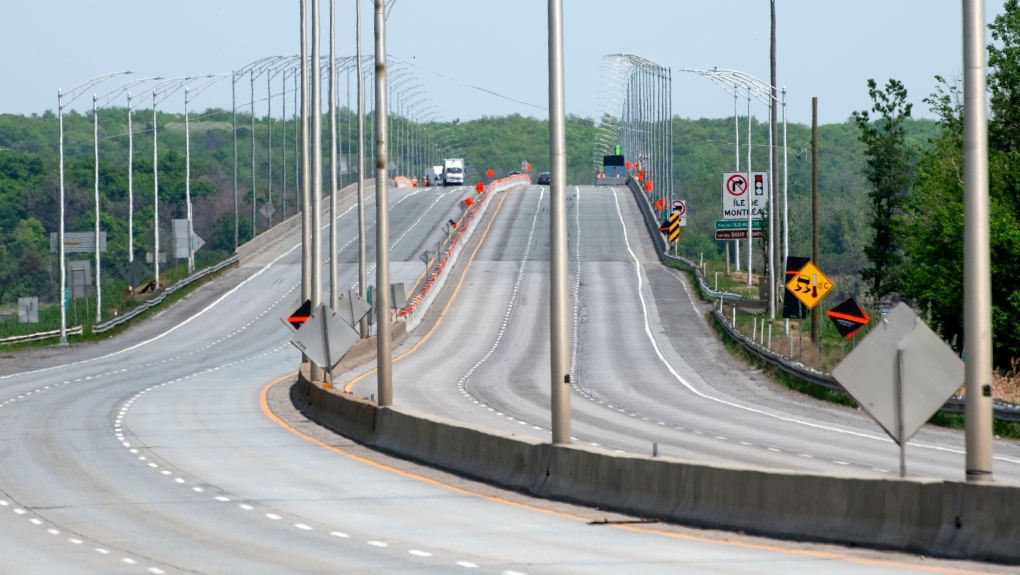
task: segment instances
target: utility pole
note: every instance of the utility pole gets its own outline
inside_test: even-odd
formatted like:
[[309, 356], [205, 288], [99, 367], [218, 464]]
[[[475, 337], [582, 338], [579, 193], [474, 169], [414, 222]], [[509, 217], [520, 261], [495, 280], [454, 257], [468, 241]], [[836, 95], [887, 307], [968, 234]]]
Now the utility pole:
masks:
[[778, 142], [777, 123], [777, 104], [778, 100], [777, 87], [777, 60], [776, 7], [775, 0], [770, 0], [771, 29], [770, 42], [770, 113], [771, 117], [770, 130], [770, 144], [772, 148], [770, 155], [770, 173], [769, 202], [768, 207], [770, 222], [769, 234], [770, 242], [769, 275], [771, 279], [770, 300], [770, 319], [775, 319], [775, 312], [778, 307], [778, 294], [784, 293], [785, 263], [780, 260], [780, 243], [778, 214], [776, 210], [777, 204], [776, 186], [778, 170], [778, 154], [773, 150]]
[[[811, 141], [812, 155], [811, 181], [812, 195], [812, 251], [811, 260], [816, 266], [820, 265], [819, 258], [819, 229], [818, 225], [819, 205], [818, 174], [818, 148], [817, 97], [812, 97], [812, 137]], [[819, 316], [820, 308], [816, 307], [811, 310], [811, 327], [810, 334], [812, 342], [817, 342], [819, 337]]]
[[387, 91], [386, 84], [387, 74], [385, 32], [385, 0], [375, 0], [375, 114], [376, 210], [377, 214], [376, 237], [376, 301], [371, 303], [376, 307], [377, 329], [377, 359], [378, 407], [392, 406], [391, 316], [390, 312], [391, 302], [389, 268], [389, 247], [387, 185], [388, 158], [387, 139]]
[[965, 371], [966, 404], [965, 409], [966, 477], [969, 482], [992, 482], [992, 352], [990, 244], [988, 180], [988, 154], [986, 104], [986, 77], [985, 16], [983, 0], [963, 0], [964, 42], [964, 317], [964, 326], [966, 354]]
[[562, 0], [548, 0], [548, 35], [550, 162], [550, 279], [551, 397], [552, 443], [570, 443], [570, 378], [567, 345], [567, 287], [567, 233], [565, 192], [566, 188], [565, 97], [563, 47], [563, 19]]

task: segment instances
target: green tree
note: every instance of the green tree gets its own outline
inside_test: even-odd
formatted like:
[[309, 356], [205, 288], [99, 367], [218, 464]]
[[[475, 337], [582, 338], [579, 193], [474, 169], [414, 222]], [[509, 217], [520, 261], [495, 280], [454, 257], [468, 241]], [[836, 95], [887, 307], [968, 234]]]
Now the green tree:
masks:
[[1020, 7], [1017, 0], [1007, 0], [1004, 5], [1004, 13], [997, 16], [989, 27], [992, 39], [1002, 45], [989, 44], [988, 49], [988, 86], [990, 93], [990, 104], [995, 121], [990, 125], [990, 138], [993, 146], [1001, 150], [1008, 151], [1020, 148], [1020, 68], [1017, 64], [1020, 60]]
[[902, 209], [914, 178], [912, 162], [916, 152], [907, 144], [904, 123], [910, 117], [912, 105], [907, 102], [907, 90], [899, 80], [890, 79], [884, 89], [879, 89], [875, 81], [868, 79], [869, 95], [873, 102], [872, 112], [877, 115], [874, 122], [868, 111], [854, 112], [852, 118], [860, 131], [860, 139], [865, 147], [866, 167], [864, 171], [871, 186], [869, 194], [872, 203], [871, 226], [875, 234], [870, 244], [864, 248], [871, 265], [860, 270], [861, 279], [872, 284], [868, 291], [876, 300], [900, 290], [900, 277], [903, 265], [902, 240]]

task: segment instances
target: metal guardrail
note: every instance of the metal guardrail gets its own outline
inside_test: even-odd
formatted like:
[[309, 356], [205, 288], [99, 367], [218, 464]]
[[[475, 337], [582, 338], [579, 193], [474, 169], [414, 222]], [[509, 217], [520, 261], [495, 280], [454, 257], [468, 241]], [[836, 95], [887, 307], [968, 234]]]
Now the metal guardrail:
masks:
[[217, 264], [206, 268], [180, 280], [168, 288], [160, 295], [147, 301], [128, 312], [106, 321], [93, 325], [92, 333], [102, 333], [127, 322], [148, 310], [161, 304], [168, 295], [206, 276], [216, 272], [231, 265], [238, 263], [240, 259], [237, 254]]
[[[0, 345], [20, 343], [36, 341], [60, 336], [60, 329], [56, 330], [5, 338], [0, 339]], [[79, 335], [83, 333], [83, 327], [79, 325], [66, 330], [67, 335]]]
[[[713, 310], [712, 314], [719, 326], [733, 339], [747, 351], [795, 376], [808, 382], [830, 389], [846, 393], [845, 389], [828, 373], [806, 366], [799, 362], [793, 361], [760, 345], [735, 329], [718, 310]], [[993, 417], [997, 420], [1016, 423], [1020, 422], [1020, 406], [995, 401], [993, 405]], [[956, 395], [947, 401], [939, 411], [946, 414], [963, 414], [965, 410], [965, 399]]]
[[737, 300], [742, 299], [741, 295], [728, 292], [714, 290], [708, 286], [701, 268], [693, 262], [684, 257], [668, 255], [665, 241], [659, 231], [659, 226], [647, 197], [632, 177], [627, 177], [627, 186], [632, 192], [642, 214], [647, 229], [655, 247], [656, 252], [662, 262], [670, 262], [688, 267], [695, 272], [701, 291], [711, 297], [720, 299]]
[[[713, 310], [713, 315], [719, 326], [748, 352], [773, 365], [805, 381], [830, 389], [845, 392], [843, 388], [830, 374], [791, 360], [760, 345], [733, 328], [717, 310]], [[712, 298], [731, 300], [742, 300], [739, 294], [717, 291], [709, 288], [699, 266], [685, 257], [667, 255], [665, 241], [658, 230], [659, 226], [647, 198], [633, 178], [628, 177], [627, 182], [643, 215], [646, 226], [661, 261], [677, 263], [693, 270], [703, 293]], [[1020, 406], [995, 401], [993, 405], [993, 417], [1001, 421], [1020, 423]], [[944, 414], [963, 414], [965, 410], [965, 399], [954, 395], [940, 410]]]

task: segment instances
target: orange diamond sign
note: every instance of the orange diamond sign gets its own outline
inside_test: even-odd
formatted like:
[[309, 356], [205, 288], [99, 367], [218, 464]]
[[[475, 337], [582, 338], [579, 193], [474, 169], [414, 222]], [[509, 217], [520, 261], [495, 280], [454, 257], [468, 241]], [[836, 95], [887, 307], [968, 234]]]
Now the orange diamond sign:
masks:
[[803, 304], [809, 309], [813, 309], [818, 303], [833, 287], [832, 283], [812, 262], [808, 262], [786, 285], [787, 289]]

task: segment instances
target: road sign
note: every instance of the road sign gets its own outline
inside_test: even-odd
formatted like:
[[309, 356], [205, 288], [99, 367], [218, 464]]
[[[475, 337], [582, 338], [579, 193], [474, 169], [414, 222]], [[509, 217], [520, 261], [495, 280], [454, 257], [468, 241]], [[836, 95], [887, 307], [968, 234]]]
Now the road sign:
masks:
[[[715, 230], [715, 240], [742, 240], [747, 238], [746, 225], [744, 229], [728, 230]], [[761, 229], [754, 229], [752, 232], [752, 239], [760, 239], [763, 237]]]
[[669, 225], [670, 223], [668, 238], [668, 242], [675, 242], [679, 241], [680, 233], [680, 217], [676, 212], [669, 215]]
[[[65, 232], [64, 237], [64, 249], [65, 253], [93, 253], [95, 250], [95, 232]], [[58, 233], [54, 232], [50, 236], [50, 253], [58, 253]], [[100, 231], [100, 244], [101, 252], [107, 252], [107, 233], [104, 231]]]
[[[744, 230], [746, 233], [747, 226], [747, 222], [745, 218], [744, 220], [716, 220], [715, 225], [715, 230]], [[762, 230], [764, 225], [764, 219], [752, 219], [752, 230]]]
[[[173, 254], [175, 258], [180, 259], [188, 258], [190, 254], [196, 252], [205, 244], [204, 240], [194, 233], [187, 219], [173, 219]], [[189, 247], [189, 231], [190, 230], [191, 243]]]
[[38, 310], [38, 297], [25, 297], [18, 299], [18, 307], [19, 323], [39, 323]]
[[310, 361], [327, 371], [331, 373], [333, 367], [353, 345], [360, 340], [360, 336], [351, 329], [343, 324], [335, 313], [326, 305], [320, 305], [308, 319], [305, 328], [295, 333], [290, 342], [307, 356]]
[[687, 211], [686, 204], [684, 200], [674, 200], [672, 203], [673, 208], [673, 212], [678, 214], [682, 218], [686, 216]]
[[148, 275], [149, 273], [146, 267], [138, 260], [133, 260], [122, 273], [122, 275], [131, 288], [137, 287]]
[[428, 250], [424, 250], [419, 256], [419, 257], [423, 262], [427, 267], [431, 259], [432, 255], [430, 251]]
[[958, 356], [904, 303], [900, 303], [887, 314], [841, 363], [832, 370], [832, 375], [857, 402], [901, 447], [901, 472], [904, 471], [903, 446], [964, 382], [964, 365]]
[[68, 282], [70, 286], [70, 297], [73, 299], [90, 298], [92, 294], [92, 277], [91, 262], [88, 260], [68, 261]]
[[490, 179], [493, 177], [494, 173], [491, 169], [488, 169], [485, 173], [486, 177]]
[[336, 315], [348, 325], [355, 329], [360, 320], [371, 311], [372, 306], [363, 299], [357, 291], [353, 290], [349, 290], [339, 295], [338, 309]]
[[[799, 319], [803, 317], [803, 306], [793, 293], [784, 289], [783, 304], [783, 319]], [[786, 262], [784, 284], [796, 275], [810, 260], [808, 257], [788, 256]]]
[[838, 332], [845, 338], [850, 338], [857, 332], [860, 327], [867, 324], [870, 319], [868, 315], [857, 303], [853, 297], [847, 297], [844, 301], [826, 313], [830, 320], [835, 326]]
[[296, 308], [292, 313], [288, 314], [284, 320], [286, 324], [290, 326], [294, 331], [299, 330], [308, 319], [311, 313], [311, 300], [304, 300], [306, 301]]
[[768, 184], [768, 172], [752, 172], [750, 176], [752, 183], [749, 191], [748, 174], [739, 172], [724, 172], [722, 180], [722, 219], [727, 220], [747, 220], [749, 206], [752, 218], [761, 218], [769, 195]]
[[810, 260], [787, 284], [787, 289], [793, 293], [795, 297], [809, 309], [813, 309], [817, 304], [833, 287], [832, 283]]
[[267, 219], [271, 217], [276, 211], [275, 207], [271, 204], [263, 204], [263, 207], [259, 209], [259, 213], [263, 215]]

